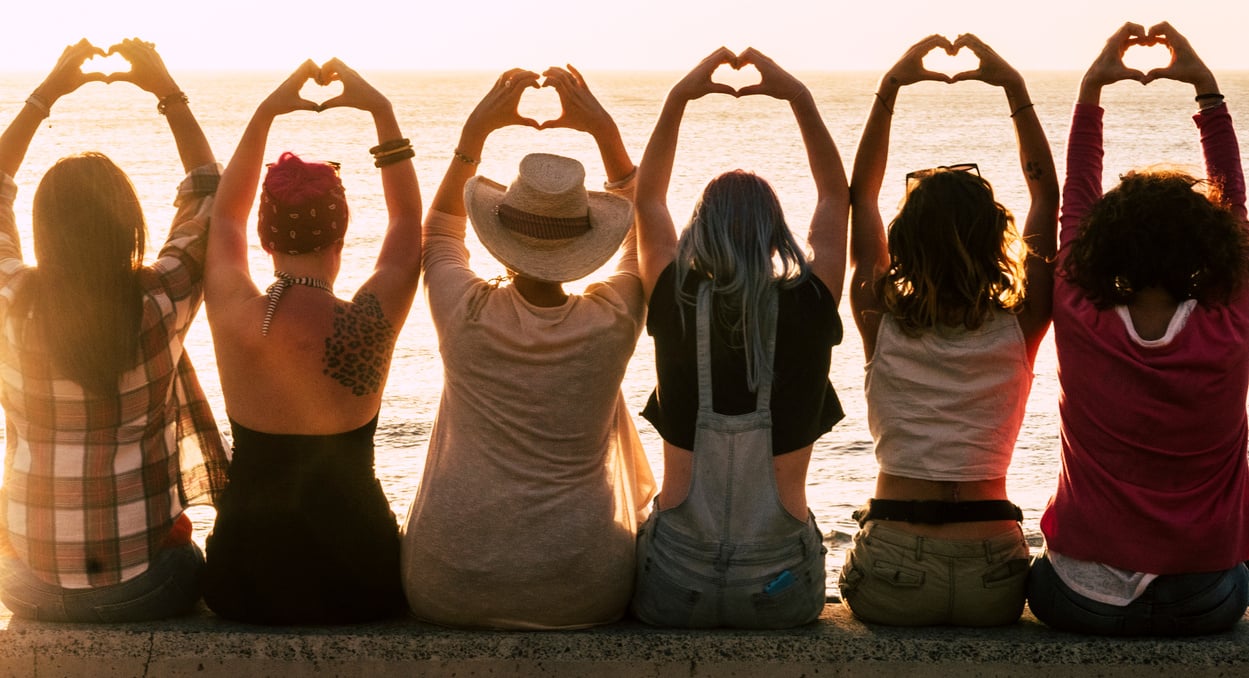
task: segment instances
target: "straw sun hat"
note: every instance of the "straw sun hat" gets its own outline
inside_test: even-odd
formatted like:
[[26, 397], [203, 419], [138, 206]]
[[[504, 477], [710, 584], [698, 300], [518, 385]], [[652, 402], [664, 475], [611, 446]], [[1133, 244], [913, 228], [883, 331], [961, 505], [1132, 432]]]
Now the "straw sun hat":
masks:
[[492, 255], [511, 270], [532, 279], [561, 283], [585, 277], [607, 262], [619, 248], [632, 224], [632, 202], [604, 192], [590, 192], [585, 189], [585, 169], [576, 159], [541, 153], [528, 155], [520, 162], [518, 178], [508, 187], [481, 176], [471, 178], [465, 186], [465, 203], [474, 229], [481, 242]]

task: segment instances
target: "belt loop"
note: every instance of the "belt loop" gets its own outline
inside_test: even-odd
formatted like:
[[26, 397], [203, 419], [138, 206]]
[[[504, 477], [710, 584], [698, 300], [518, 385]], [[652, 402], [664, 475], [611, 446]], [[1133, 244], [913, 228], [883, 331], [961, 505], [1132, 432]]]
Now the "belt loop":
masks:
[[915, 538], [915, 557], [916, 561], [922, 561], [924, 552], [924, 537], [920, 536]]
[[993, 547], [990, 539], [986, 539], [982, 542], [984, 548], [986, 563], [993, 563]]

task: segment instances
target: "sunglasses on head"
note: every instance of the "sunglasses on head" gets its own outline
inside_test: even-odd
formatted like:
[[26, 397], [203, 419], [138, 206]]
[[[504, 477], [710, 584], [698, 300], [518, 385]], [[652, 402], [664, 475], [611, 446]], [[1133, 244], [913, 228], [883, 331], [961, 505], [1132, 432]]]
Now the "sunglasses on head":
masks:
[[927, 169], [912, 171], [906, 175], [906, 185], [908, 190], [912, 189], [917, 182], [939, 171], [975, 172], [976, 176], [980, 176], [977, 163], [959, 163], [951, 165], [945, 165]]

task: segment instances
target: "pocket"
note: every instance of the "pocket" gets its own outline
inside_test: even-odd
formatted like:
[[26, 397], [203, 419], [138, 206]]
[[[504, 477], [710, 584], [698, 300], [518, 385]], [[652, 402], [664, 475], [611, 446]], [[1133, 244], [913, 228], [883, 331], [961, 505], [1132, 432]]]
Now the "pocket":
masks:
[[925, 572], [920, 569], [909, 567], [901, 563], [878, 561], [872, 563], [872, 575], [874, 579], [879, 580], [895, 588], [918, 588], [923, 585], [925, 578]]
[[825, 602], [825, 583], [822, 568], [817, 578], [810, 567], [804, 571], [793, 575], [793, 582], [778, 591], [762, 591], [752, 595], [751, 600], [756, 616], [755, 628], [770, 629], [790, 628], [812, 622], [819, 617]]
[[685, 627], [691, 626], [694, 611], [702, 595], [700, 591], [684, 586], [675, 578], [662, 569], [653, 558], [647, 557], [640, 565], [638, 570], [636, 591], [631, 605], [634, 615], [643, 622], [658, 626]]
[[1026, 559], [1013, 559], [998, 564], [987, 569], [981, 577], [985, 588], [997, 588], [1017, 586], [1023, 591], [1028, 574], [1030, 561]]

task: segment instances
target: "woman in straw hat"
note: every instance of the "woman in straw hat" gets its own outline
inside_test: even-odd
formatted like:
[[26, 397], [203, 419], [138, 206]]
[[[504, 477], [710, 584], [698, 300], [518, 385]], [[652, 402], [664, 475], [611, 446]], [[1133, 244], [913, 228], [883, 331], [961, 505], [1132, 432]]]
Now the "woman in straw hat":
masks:
[[[844, 277], [848, 190], [841, 160], [808, 88], [755, 49], [735, 55], [723, 47], [705, 59], [670, 91], [639, 169], [637, 209], [643, 283], [649, 295], [648, 330], [654, 338], [659, 383], [644, 413], [664, 439], [664, 484], [653, 513], [639, 534], [637, 588], [633, 610], [645, 622], [667, 626], [781, 628], [813, 621], [825, 603], [825, 547], [805, 497], [806, 470], [814, 442], [843, 415], [828, 378], [830, 349], [843, 335], [836, 308]], [[739, 170], [714, 178], [706, 188], [687, 227], [678, 238], [666, 201], [681, 119], [689, 101], [714, 93], [769, 96], [789, 102], [805, 144], [818, 196], [808, 239], [814, 256], [809, 261], [786, 225], [776, 194], [762, 178]], [[710, 79], [714, 70], [723, 65], [757, 67], [762, 82], [738, 91]]]
[[[256, 623], [336, 623], [361, 621], [392, 615], [403, 609], [399, 583], [397, 523], [373, 471], [373, 437], [394, 344], [414, 298], [419, 273], [421, 201], [409, 143], [403, 137], [389, 100], [336, 58], [319, 67], [309, 60], [259, 104], [222, 179], [209, 244], [206, 290], [208, 312], [234, 444], [229, 486], [219, 505], [216, 523], [207, 543], [206, 603], [221, 616]], [[245, 228], [254, 199], [269, 129], [277, 116], [300, 110], [323, 110], [335, 107], [355, 108], [372, 114], [379, 145], [372, 150], [390, 219], [375, 270], [349, 302], [336, 298], [332, 288], [341, 263], [349, 212], [336, 165], [305, 162], [287, 152], [267, 171], [260, 200], [258, 231], [262, 246], [272, 256], [278, 280], [262, 294], [249, 274]], [[320, 104], [301, 99], [299, 91], [307, 81], [343, 83], [342, 95]]]
[[[408, 600], [417, 617], [453, 626], [545, 629], [582, 627], [614, 621], [623, 615], [631, 594], [636, 524], [653, 491], [653, 480], [619, 387], [642, 326], [644, 302], [638, 274], [630, 197], [635, 170], [615, 124], [573, 68], [546, 70], [544, 86], [554, 87], [564, 108], [560, 118], [540, 125], [517, 114], [518, 99], [528, 87], [538, 87], [539, 75], [519, 69], [504, 73], [466, 121], [453, 159], [426, 218], [424, 264], [428, 299], [444, 364], [444, 387], [423, 476], [402, 536], [403, 581]], [[507, 125], [569, 128], [593, 135], [605, 163], [608, 193], [586, 191], [583, 166], [576, 160], [542, 153], [523, 158], [517, 179], [508, 187], [474, 175], [487, 135]], [[510, 286], [483, 280], [471, 270], [465, 242], [467, 216], [484, 246], [509, 269]], [[589, 275], [619, 250], [623, 239], [625, 246], [614, 274], [577, 295], [566, 294], [561, 284]]]
[[[30, 96], [0, 138], [0, 400], [5, 409], [7, 446], [0, 502], [0, 597], [15, 617], [68, 622], [117, 622], [159, 619], [189, 612], [199, 600], [204, 561], [184, 510], [188, 504], [219, 492], [225, 481], [226, 452], [184, 348], [184, 339], [200, 305], [208, 216], [220, 172], [213, 153], [189, 105], [152, 44], [131, 38], [109, 48], [130, 63], [129, 71], [107, 75], [82, 71], [84, 62], [107, 53], [84, 40], [66, 48], [51, 73]], [[44, 174], [34, 196], [32, 218], [37, 268], [24, 264], [13, 209], [17, 175], [35, 133], [60, 99], [92, 81], [129, 81], [158, 99], [156, 107], [168, 124], [187, 175], [178, 187], [173, 225], [155, 261], [144, 266], [145, 222], [135, 189], [124, 172], [99, 152], [63, 157]]]

